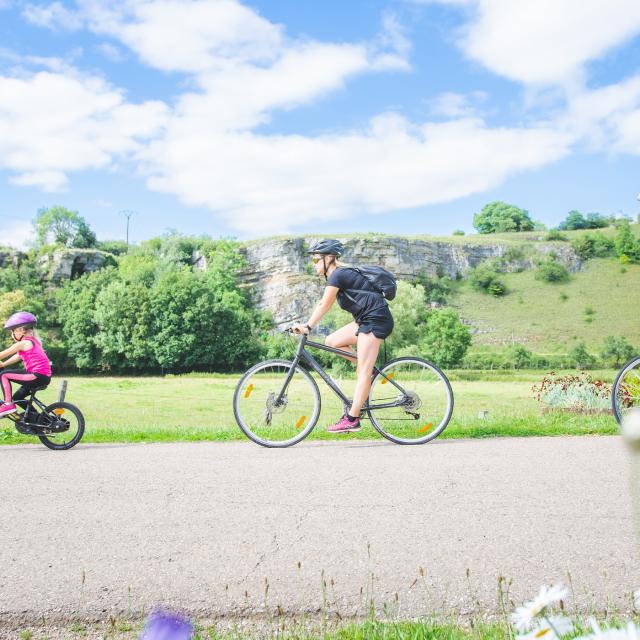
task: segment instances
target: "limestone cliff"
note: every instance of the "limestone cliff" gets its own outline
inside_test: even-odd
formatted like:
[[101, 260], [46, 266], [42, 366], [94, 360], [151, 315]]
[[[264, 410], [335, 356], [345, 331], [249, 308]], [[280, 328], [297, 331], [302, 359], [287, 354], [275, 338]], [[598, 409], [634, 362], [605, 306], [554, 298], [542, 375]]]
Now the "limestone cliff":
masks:
[[[448, 242], [444, 240], [373, 235], [359, 238], [348, 237], [340, 238], [347, 248], [342, 260], [354, 264], [378, 264], [390, 270], [399, 279], [414, 280], [421, 271], [433, 277], [438, 273], [454, 278], [463, 277], [481, 262], [491, 258], [502, 258], [508, 271], [520, 271], [534, 268], [538, 260], [553, 251], [561, 262], [573, 273], [581, 268], [581, 262], [568, 243], [541, 242], [537, 237], [518, 238], [519, 241], [492, 241], [486, 237], [467, 241]], [[241, 273], [241, 283], [254, 289], [257, 307], [272, 312], [276, 324], [281, 327], [307, 318], [322, 293], [324, 282], [309, 272], [306, 248], [319, 238], [313, 237], [269, 238], [246, 243], [241, 249], [247, 260], [248, 267]]]

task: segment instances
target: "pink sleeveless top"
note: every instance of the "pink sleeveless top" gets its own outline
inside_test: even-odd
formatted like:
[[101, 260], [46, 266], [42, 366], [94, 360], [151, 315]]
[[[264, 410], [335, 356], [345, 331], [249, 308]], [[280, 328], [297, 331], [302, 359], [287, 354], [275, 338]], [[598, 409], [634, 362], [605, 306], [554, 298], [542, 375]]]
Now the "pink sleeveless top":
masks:
[[24, 336], [22, 340], [29, 340], [33, 345], [31, 349], [26, 351], [20, 351], [19, 354], [23, 362], [25, 369], [28, 373], [36, 373], [50, 377], [52, 373], [51, 364], [41, 344], [36, 338], [29, 336]]

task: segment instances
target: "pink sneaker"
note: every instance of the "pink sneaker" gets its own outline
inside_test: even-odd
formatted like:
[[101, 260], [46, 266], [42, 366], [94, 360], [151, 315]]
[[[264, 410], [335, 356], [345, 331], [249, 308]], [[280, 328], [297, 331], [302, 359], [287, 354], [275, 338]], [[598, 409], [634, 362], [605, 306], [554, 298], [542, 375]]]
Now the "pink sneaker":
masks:
[[0, 417], [6, 416], [17, 411], [17, 407], [14, 403], [10, 403], [2, 402], [0, 405]]
[[328, 432], [335, 433], [345, 433], [359, 431], [361, 428], [360, 420], [357, 417], [353, 422], [349, 420], [346, 413], [338, 422], [328, 427]]

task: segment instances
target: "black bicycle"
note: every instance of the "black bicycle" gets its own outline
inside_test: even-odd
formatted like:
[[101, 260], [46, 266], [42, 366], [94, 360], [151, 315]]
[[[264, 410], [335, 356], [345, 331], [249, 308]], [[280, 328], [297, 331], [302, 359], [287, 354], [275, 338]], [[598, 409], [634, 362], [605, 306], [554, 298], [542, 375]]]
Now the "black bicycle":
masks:
[[627, 362], [620, 370], [613, 385], [612, 392], [612, 406], [617, 422], [621, 425], [624, 418], [632, 409], [636, 409], [640, 407], [640, 356], [636, 356]]
[[[321, 399], [318, 386], [310, 371], [315, 371], [340, 400], [346, 413], [351, 404], [351, 400], [308, 351], [309, 347], [337, 354], [353, 357], [351, 353], [309, 340], [307, 335], [301, 335], [293, 360], [273, 359], [256, 364], [243, 375], [236, 388], [233, 399], [234, 415], [239, 426], [249, 439], [264, 447], [286, 447], [296, 444], [308, 436], [315, 426], [320, 415]], [[445, 374], [434, 364], [418, 357], [401, 357], [389, 361], [380, 368], [374, 367], [369, 398], [362, 410], [361, 418], [368, 418], [376, 430], [384, 437], [397, 444], [423, 444], [439, 436], [447, 426], [452, 415], [454, 402], [451, 386]]]
[[85, 423], [83, 415], [77, 406], [67, 402], [61, 401], [46, 405], [36, 397], [36, 393], [47, 388], [43, 386], [32, 389], [24, 399], [14, 401], [18, 408], [18, 412], [5, 416], [14, 422], [16, 428], [20, 433], [37, 437], [48, 448], [56, 450], [64, 450], [72, 448], [80, 441], [84, 433]]

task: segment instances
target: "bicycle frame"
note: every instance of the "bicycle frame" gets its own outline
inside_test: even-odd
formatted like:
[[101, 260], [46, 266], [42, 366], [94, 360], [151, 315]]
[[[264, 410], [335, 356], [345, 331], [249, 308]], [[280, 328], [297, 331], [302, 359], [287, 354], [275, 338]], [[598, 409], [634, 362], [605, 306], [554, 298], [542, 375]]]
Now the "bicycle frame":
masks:
[[[342, 391], [312, 355], [305, 350], [307, 346], [339, 355], [357, 359], [358, 355], [320, 343], [309, 340], [307, 335], [303, 334], [300, 339], [291, 368], [276, 399], [276, 404], [280, 402], [285, 394], [288, 386], [299, 363], [303, 360], [320, 376], [329, 387], [342, 401], [346, 405], [351, 405], [351, 400]], [[387, 376], [374, 366], [373, 368], [372, 377], [378, 374], [382, 375], [385, 379], [402, 393], [404, 399], [408, 396], [404, 389], [391, 378]], [[367, 404], [362, 407], [363, 411], [374, 409], [392, 408], [402, 405], [402, 401], [400, 402], [396, 401], [389, 403], [377, 404], [371, 405]]]

